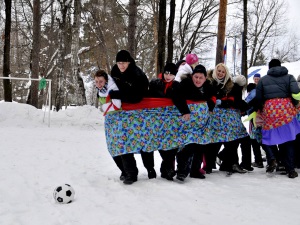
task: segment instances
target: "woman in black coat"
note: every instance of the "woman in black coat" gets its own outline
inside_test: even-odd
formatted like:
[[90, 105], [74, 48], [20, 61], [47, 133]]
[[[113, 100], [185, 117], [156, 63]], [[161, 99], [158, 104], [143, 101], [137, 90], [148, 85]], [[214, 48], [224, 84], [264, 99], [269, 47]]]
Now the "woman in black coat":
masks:
[[[177, 68], [175, 64], [173, 63], [167, 63], [164, 68], [161, 79], [154, 79], [150, 81], [149, 87], [149, 91], [148, 95], [149, 97], [158, 98], [170, 98], [172, 99], [174, 95], [174, 89], [175, 89], [179, 86], [179, 82], [178, 82], [174, 80], [177, 72]], [[176, 155], [178, 151], [178, 147], [174, 149], [168, 150], [167, 151], [163, 150], [158, 150], [161, 156], [162, 160], [160, 171], [161, 173], [161, 177], [172, 181], [174, 176], [176, 175], [174, 166], [175, 158]]]
[[[238, 109], [244, 112], [248, 109], [248, 105], [242, 98], [242, 87], [232, 81], [228, 68], [225, 64], [221, 63], [216, 66], [210, 79], [217, 93], [216, 96], [217, 99], [216, 102], [217, 107], [225, 109]], [[207, 157], [207, 164], [206, 172], [210, 174], [215, 166], [216, 157], [222, 145], [224, 145], [224, 149], [218, 156], [222, 161], [220, 168], [221, 171], [244, 173], [247, 171], [240, 167], [239, 162], [237, 151], [241, 140], [237, 139], [232, 141], [225, 142], [221, 142], [209, 144], [210, 151]], [[251, 148], [249, 144], [250, 149], [245, 150], [243, 154], [244, 162], [245, 162], [247, 158], [247, 168], [251, 171]]]
[[273, 172], [277, 165], [276, 157], [273, 153], [272, 148], [277, 145], [279, 146], [279, 150], [289, 178], [295, 178], [299, 174], [295, 171], [294, 160], [295, 143], [296, 135], [300, 133], [300, 123], [296, 116], [298, 112], [295, 106], [299, 103], [291, 98], [292, 94], [298, 94], [300, 90], [294, 76], [288, 74], [288, 69], [281, 65], [281, 62], [277, 59], [272, 59], [269, 63], [269, 69], [266, 76], [260, 79], [256, 89], [256, 98], [259, 109], [262, 110], [262, 116], [264, 120], [262, 128], [262, 143], [267, 155], [268, 163], [267, 172]]

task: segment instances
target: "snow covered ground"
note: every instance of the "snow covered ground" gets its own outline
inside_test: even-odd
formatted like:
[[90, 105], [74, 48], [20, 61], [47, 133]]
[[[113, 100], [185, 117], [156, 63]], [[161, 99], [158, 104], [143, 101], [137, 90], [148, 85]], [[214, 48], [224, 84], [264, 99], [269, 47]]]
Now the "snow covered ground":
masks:
[[[300, 178], [290, 179], [283, 175], [278, 174], [271, 176], [266, 175], [265, 169], [257, 169], [246, 174], [234, 174], [230, 177], [217, 170], [206, 176], [205, 180], [187, 178], [185, 183], [171, 182], [160, 178], [149, 180], [145, 169], [142, 165], [140, 156], [136, 155], [139, 171], [138, 182], [127, 186], [118, 180], [120, 173], [110, 156], [106, 148], [103, 117], [99, 111], [93, 107], [87, 106], [75, 108], [57, 112], [51, 112], [51, 126], [48, 128], [47, 122], [43, 123], [43, 112], [25, 104], [0, 102], [0, 224], [7, 225], [154, 225], [189, 225], [200, 224], [213, 225], [220, 224], [257, 225], [262, 224], [283, 225], [300, 225]], [[55, 203], [52, 195], [55, 187], [65, 183], [71, 184], [75, 191], [75, 201], [65, 205]], [[158, 173], [161, 160], [159, 154], [155, 151], [156, 165], [156, 170]]]

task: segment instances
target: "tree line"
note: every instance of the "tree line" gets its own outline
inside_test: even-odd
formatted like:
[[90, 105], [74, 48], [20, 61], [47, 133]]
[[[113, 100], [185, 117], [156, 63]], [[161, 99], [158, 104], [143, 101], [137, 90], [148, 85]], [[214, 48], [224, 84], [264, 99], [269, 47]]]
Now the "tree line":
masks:
[[[201, 63], [205, 65], [205, 61], [208, 56], [215, 59], [216, 64], [223, 60], [223, 52], [225, 37], [232, 40], [238, 36], [242, 47], [242, 69], [237, 71], [242, 74], [247, 74], [247, 68], [252, 66], [265, 64], [268, 59], [275, 56], [283, 61], [294, 61], [299, 59], [299, 38], [293, 33], [286, 30], [286, 3], [282, 0], [186, 0], [181, 1], [171, 0], [119, 0], [115, 1], [101, 0], [4, 0], [0, 4], [2, 27], [2, 39], [0, 51], [0, 58], [3, 63], [0, 67], [4, 77], [41, 78], [52, 79], [52, 102], [56, 110], [60, 110], [64, 106], [72, 103], [83, 105], [87, 103], [84, 82], [98, 67], [109, 71], [115, 61], [115, 54], [122, 49], [129, 50], [139, 65], [151, 79], [161, 72], [166, 62], [176, 62], [191, 52], [199, 55]], [[38, 82], [16, 81], [5, 79], [0, 84], [0, 97], [6, 101], [17, 100], [41, 108], [46, 99], [46, 90], [38, 90]], [[284, 36], [286, 44], [281, 44]]]

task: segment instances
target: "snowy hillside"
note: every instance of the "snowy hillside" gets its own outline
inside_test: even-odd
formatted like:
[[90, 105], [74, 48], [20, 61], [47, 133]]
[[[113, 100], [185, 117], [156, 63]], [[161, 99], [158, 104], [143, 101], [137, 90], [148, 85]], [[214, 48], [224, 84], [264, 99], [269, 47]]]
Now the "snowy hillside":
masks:
[[[252, 67], [248, 69], [248, 76], [249, 80], [248, 81], [249, 83], [253, 82], [253, 75], [256, 73], [260, 73], [262, 77], [263, 76], [266, 75], [268, 70], [268, 65], [264, 66], [260, 66]], [[282, 66], [286, 67], [291, 75], [293, 75], [297, 80], [297, 78], [300, 74], [300, 61], [296, 61], [298, 62], [284, 63], [282, 63]]]

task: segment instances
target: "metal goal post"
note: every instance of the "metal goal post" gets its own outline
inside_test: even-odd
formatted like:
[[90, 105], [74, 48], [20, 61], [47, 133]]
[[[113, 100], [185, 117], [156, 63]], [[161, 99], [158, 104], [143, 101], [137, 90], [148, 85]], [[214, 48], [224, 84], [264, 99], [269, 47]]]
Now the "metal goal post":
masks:
[[[49, 103], [48, 108], [49, 106], [48, 115], [48, 125], [50, 128], [50, 119], [51, 103], [51, 79], [43, 79], [48, 82], [49, 82], [49, 86], [48, 88], [46, 100], [46, 104], [43, 121], [44, 123], [46, 109], [47, 107], [47, 99], [49, 99]], [[24, 78], [8, 77], [0, 77], [0, 79], [18, 80], [36, 81], [40, 81], [42, 79], [28, 78]]]

